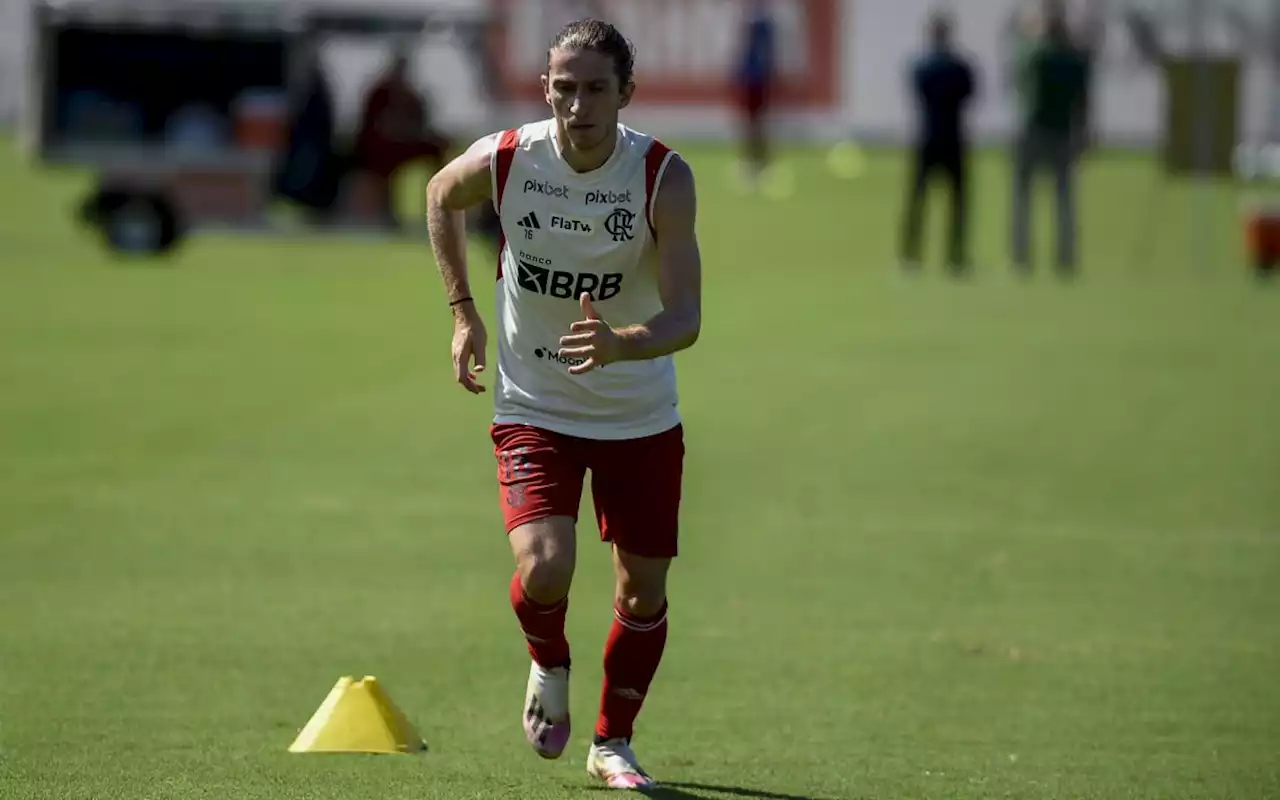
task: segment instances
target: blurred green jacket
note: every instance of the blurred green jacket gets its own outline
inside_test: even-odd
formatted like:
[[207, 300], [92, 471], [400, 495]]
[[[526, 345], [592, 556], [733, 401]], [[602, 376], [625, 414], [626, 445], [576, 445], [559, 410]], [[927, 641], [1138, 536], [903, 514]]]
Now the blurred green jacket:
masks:
[[1074, 47], [1046, 40], [1038, 40], [1020, 43], [1016, 52], [1016, 83], [1023, 129], [1065, 134], [1077, 133], [1085, 126], [1090, 82], [1090, 62], [1085, 53]]

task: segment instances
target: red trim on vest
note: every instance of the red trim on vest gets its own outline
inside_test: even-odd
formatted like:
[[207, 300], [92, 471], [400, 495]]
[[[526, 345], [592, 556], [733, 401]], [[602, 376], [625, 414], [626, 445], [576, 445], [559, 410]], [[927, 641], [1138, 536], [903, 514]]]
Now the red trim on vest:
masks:
[[[505, 131], [499, 142], [496, 154], [496, 168], [497, 166], [495, 208], [499, 216], [499, 223], [501, 228], [501, 217], [502, 201], [506, 186], [519, 142], [519, 129], [510, 129]], [[506, 239], [505, 232], [501, 231], [499, 241], [496, 280], [502, 280], [502, 253], [506, 246]]]
[[653, 228], [652, 221], [652, 208], [658, 176], [667, 157], [672, 151], [659, 140], [653, 139], [646, 155], [646, 198], [644, 214], [652, 236], [656, 239], [656, 233]]

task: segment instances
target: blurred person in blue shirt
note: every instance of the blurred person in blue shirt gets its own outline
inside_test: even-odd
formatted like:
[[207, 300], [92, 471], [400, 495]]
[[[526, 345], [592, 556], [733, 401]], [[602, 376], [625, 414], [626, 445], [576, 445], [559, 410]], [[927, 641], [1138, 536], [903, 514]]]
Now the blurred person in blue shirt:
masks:
[[944, 12], [934, 12], [927, 23], [928, 50], [912, 62], [909, 74], [910, 90], [917, 109], [917, 125], [914, 143], [914, 161], [902, 233], [901, 256], [904, 268], [919, 267], [923, 216], [928, 184], [935, 173], [941, 173], [950, 184], [951, 198], [948, 262], [954, 274], [967, 270], [967, 208], [969, 139], [964, 120], [966, 111], [977, 91], [975, 72], [969, 61], [953, 48], [953, 21]]
[[753, 185], [769, 165], [768, 135], [766, 128], [766, 115], [776, 71], [776, 26], [765, 0], [753, 0], [747, 9], [744, 28], [743, 43], [735, 81], [739, 91], [739, 100], [744, 119], [743, 135], [747, 178]]

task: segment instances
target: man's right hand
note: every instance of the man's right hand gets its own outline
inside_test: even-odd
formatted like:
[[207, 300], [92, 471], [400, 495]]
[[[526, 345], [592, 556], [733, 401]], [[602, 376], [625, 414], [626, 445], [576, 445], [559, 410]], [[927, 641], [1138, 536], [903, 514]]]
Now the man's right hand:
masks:
[[486, 388], [478, 382], [477, 374], [484, 371], [486, 362], [485, 350], [487, 343], [487, 336], [483, 321], [473, 305], [469, 301], [456, 312], [452, 345], [452, 352], [455, 376], [459, 384], [468, 391], [474, 394], [482, 394]]

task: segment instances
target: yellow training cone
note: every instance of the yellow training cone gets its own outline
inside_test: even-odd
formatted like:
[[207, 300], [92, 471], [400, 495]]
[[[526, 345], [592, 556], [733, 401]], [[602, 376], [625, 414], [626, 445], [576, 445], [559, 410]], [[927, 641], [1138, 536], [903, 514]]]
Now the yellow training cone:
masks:
[[855, 141], [847, 140], [838, 143], [832, 147], [828, 154], [827, 163], [828, 169], [837, 177], [848, 180], [860, 178], [866, 171], [867, 165], [867, 158], [861, 147]]
[[375, 677], [367, 676], [358, 682], [349, 676], [340, 678], [316, 712], [289, 748], [291, 753], [407, 753], [425, 750], [426, 745], [413, 726], [385, 692]]

